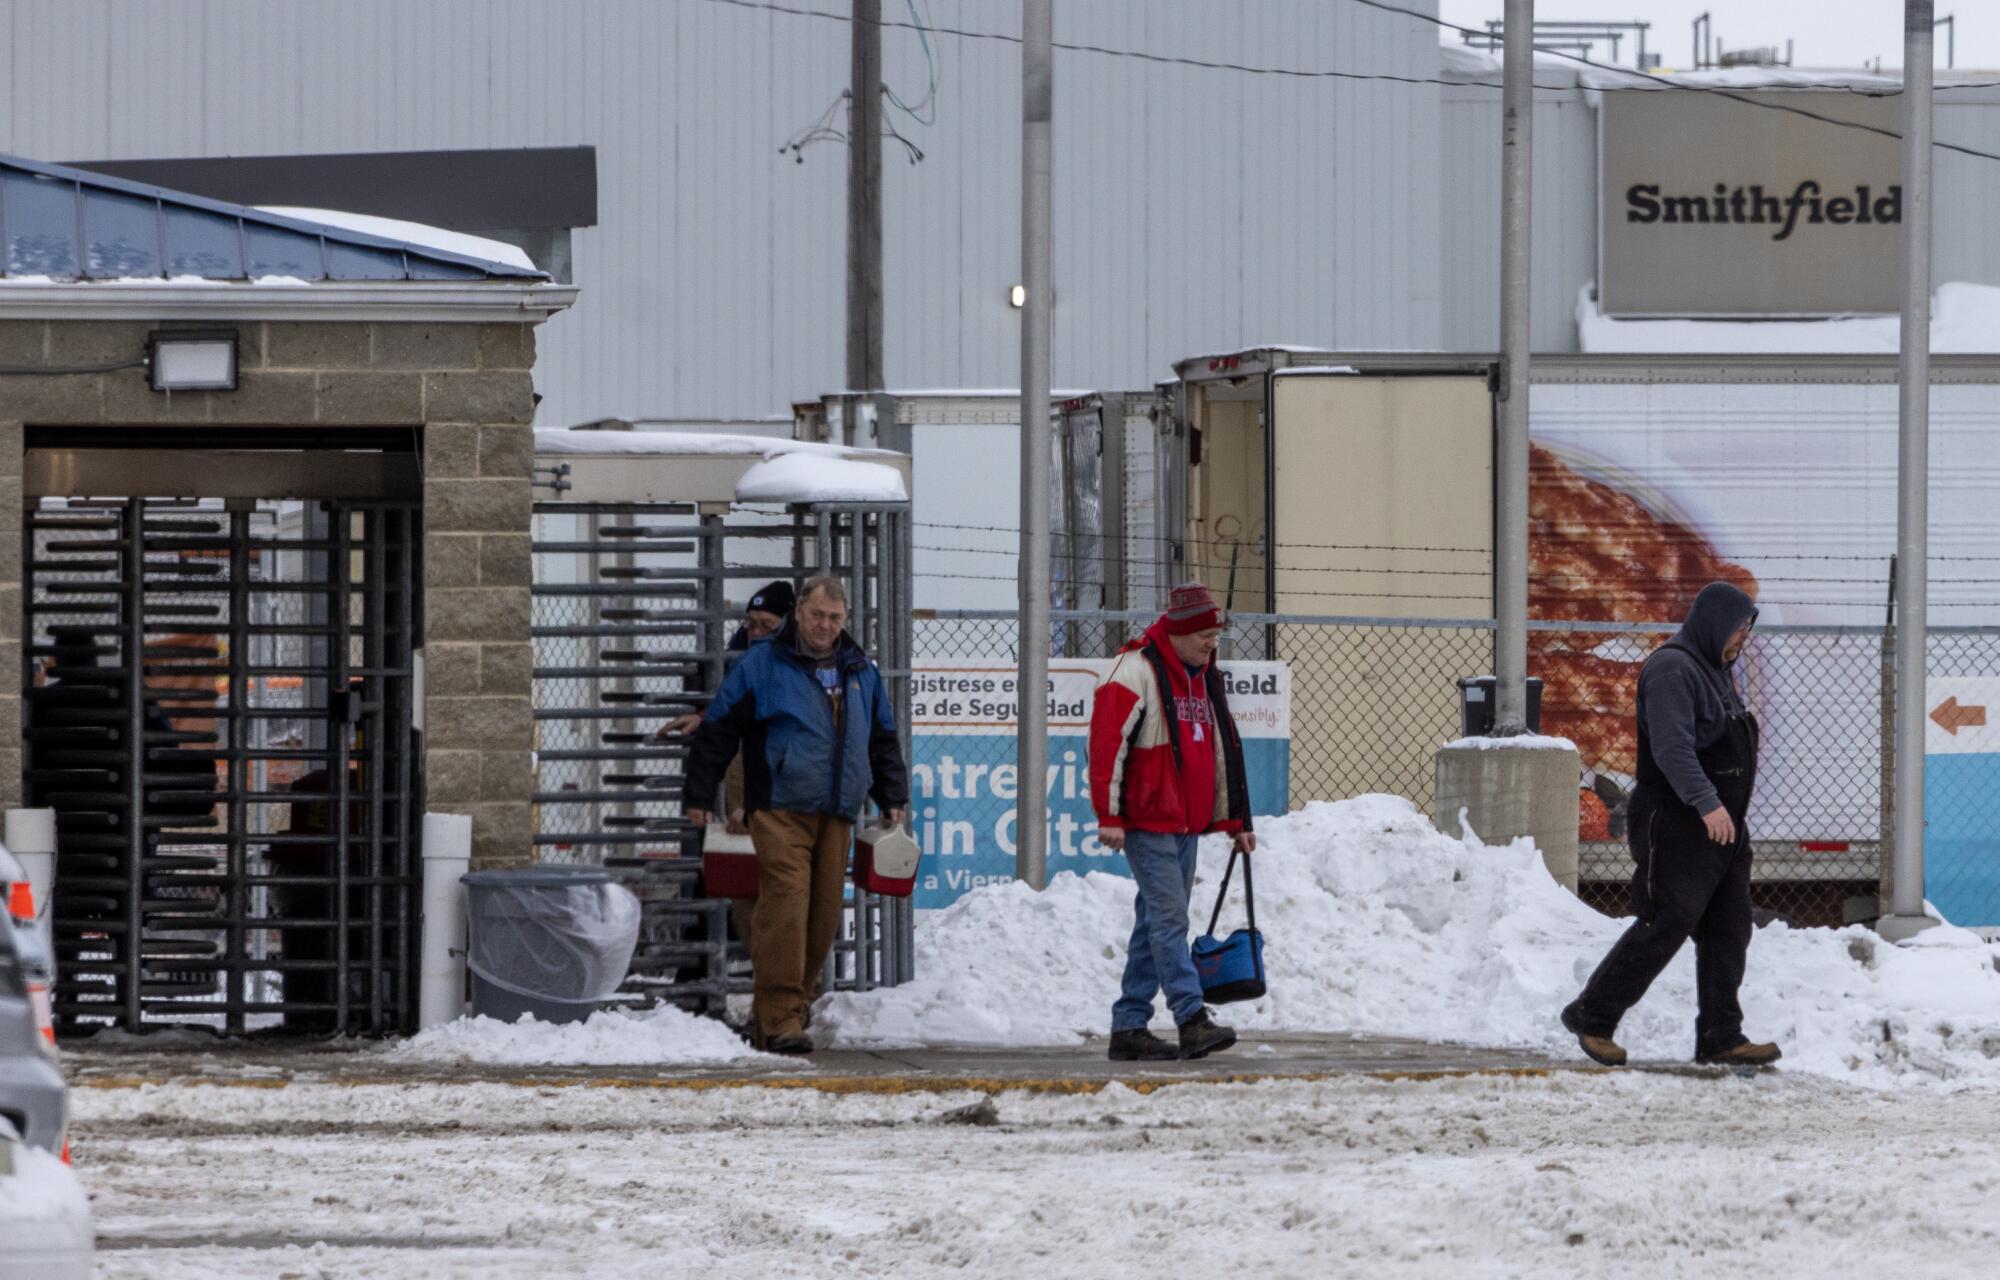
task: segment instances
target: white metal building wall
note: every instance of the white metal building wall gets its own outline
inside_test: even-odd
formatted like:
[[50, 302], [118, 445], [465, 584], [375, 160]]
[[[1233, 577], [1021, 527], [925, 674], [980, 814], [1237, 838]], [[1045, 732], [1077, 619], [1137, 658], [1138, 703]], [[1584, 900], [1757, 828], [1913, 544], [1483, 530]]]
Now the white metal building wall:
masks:
[[[545, 329], [539, 375], [545, 424], [609, 416], [735, 416], [782, 412], [792, 400], [836, 389], [842, 377], [845, 148], [823, 143], [795, 163], [778, 148], [835, 100], [849, 77], [845, 22], [684, 0], [0, 0], [1, 150], [51, 160], [591, 144], [599, 149], [600, 225], [573, 240], [581, 303]], [[1434, 346], [1442, 337], [1438, 149], [1411, 144], [1439, 130], [1438, 87], [1249, 75], [1058, 51], [1056, 384], [1095, 387], [1149, 386], [1188, 354], [1276, 340], [1342, 348]], [[1015, 44], [937, 36], [940, 82], [934, 128], [890, 114], [926, 154], [916, 166], [886, 143], [887, 373], [894, 386], [1012, 386], [1018, 375], [1018, 320], [1005, 295], [1018, 276], [1019, 65]], [[1058, 7], [1057, 39], [1211, 60], [1428, 77], [1439, 73], [1436, 28], [1341, 0], [1261, 0], [1239, 9], [1201, 0], [1097, 0]], [[929, 0], [937, 24], [1017, 35], [1018, 0]], [[885, 32], [885, 75], [907, 100], [922, 92], [924, 62], [913, 32]]]
[[[1537, 87], [1533, 128], [1531, 340], [1536, 351], [1567, 352], [1578, 350], [1575, 308], [1580, 289], [1596, 277], [1596, 232], [1597, 116], [1579, 89]], [[1453, 303], [1445, 310], [1442, 338], [1446, 351], [1490, 351], [1498, 349], [1502, 116], [1497, 72], [1494, 85], [1459, 84], [1443, 90], [1441, 182], [1447, 193], [1441, 258]], [[1574, 84], [1575, 76], [1538, 66], [1536, 84]]]

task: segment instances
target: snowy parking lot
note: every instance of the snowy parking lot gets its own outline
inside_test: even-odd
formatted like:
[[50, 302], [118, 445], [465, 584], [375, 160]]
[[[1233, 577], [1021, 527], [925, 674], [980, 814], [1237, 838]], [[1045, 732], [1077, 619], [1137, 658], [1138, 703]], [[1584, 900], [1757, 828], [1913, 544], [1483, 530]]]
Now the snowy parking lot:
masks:
[[2000, 1107], [1986, 1090], [1872, 1092], [1805, 1075], [1700, 1078], [1639, 1073], [1387, 1083], [1364, 1078], [1241, 1086], [1184, 1084], [1145, 1096], [1116, 1085], [1088, 1097], [1003, 1093], [983, 1115], [978, 1093], [838, 1097], [807, 1090], [555, 1088], [492, 1084], [81, 1089], [76, 1098], [79, 1164], [95, 1191], [103, 1277], [160, 1280], [745, 1276], [1131, 1276], [1143, 1268], [1279, 1276], [1667, 1276], [1746, 1266], [1785, 1276], [1885, 1268], [1910, 1276], [1990, 1275], [2000, 1251]]
[[[78, 1171], [95, 1191], [103, 1276], [136, 1280], [740, 1276], [1129, 1276], [1148, 1268], [1277, 1276], [1665, 1276], [1747, 1266], [1786, 1276], [1889, 1267], [1909, 1276], [1991, 1275], [2000, 1248], [2000, 948], [1948, 927], [1896, 948], [1861, 930], [1759, 929], [1743, 994], [1750, 1030], [1784, 1046], [1782, 1071], [1753, 1077], [1690, 1072], [1693, 957], [1679, 957], [1619, 1032], [1648, 1069], [1590, 1072], [1554, 1017], [1620, 929], [1552, 882], [1534, 849], [1444, 838], [1406, 801], [1368, 797], [1271, 820], [1257, 858], [1272, 993], [1226, 1011], [1249, 1041], [1213, 1064], [1225, 1071], [1287, 1075], [1274, 1035], [1395, 1035], [1503, 1054], [1489, 1073], [1399, 1083], [1367, 1074], [1083, 1092], [937, 1090], [890, 1073], [849, 1092], [834, 1061], [782, 1065], [820, 1088], [744, 1087], [743, 1077], [778, 1070], [722, 1027], [672, 1010], [560, 1028], [462, 1021], [392, 1045], [357, 1043], [287, 1067], [239, 1050], [197, 1048], [183, 1068], [159, 1069], [164, 1058], [97, 1049], [74, 1099]], [[1129, 881], [1063, 875], [1041, 895], [1010, 884], [982, 889], [920, 923], [915, 983], [824, 1000], [813, 1033], [831, 1051], [983, 1045], [976, 1053], [1097, 1057], [1130, 916]], [[1216, 883], [1220, 849], [1206, 849], [1201, 880]], [[1067, 1085], [1100, 1088], [1073, 1066]]]

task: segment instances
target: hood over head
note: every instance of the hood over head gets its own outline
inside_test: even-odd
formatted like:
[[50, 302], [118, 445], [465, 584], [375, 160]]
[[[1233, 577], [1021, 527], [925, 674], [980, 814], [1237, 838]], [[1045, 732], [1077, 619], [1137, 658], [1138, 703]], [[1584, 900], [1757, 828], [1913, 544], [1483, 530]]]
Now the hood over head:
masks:
[[1746, 622], [1755, 619], [1759, 612], [1753, 598], [1732, 583], [1717, 581], [1706, 585], [1697, 596], [1675, 640], [1715, 667], [1725, 667], [1723, 653], [1731, 636]]

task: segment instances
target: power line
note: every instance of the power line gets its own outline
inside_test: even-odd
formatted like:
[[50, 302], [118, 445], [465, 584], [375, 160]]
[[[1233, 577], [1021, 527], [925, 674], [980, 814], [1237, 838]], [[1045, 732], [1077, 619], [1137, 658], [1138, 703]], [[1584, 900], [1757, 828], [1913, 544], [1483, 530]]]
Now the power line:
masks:
[[[1584, 56], [1555, 49], [1538, 50], [1597, 70], [1640, 78], [1667, 90], [1713, 94], [1724, 99], [1764, 109], [1790, 113], [1821, 122], [1875, 134], [1900, 141], [1903, 135], [1897, 131], [1856, 121], [1846, 121], [1783, 103], [1760, 101], [1719, 86], [1691, 85], [1668, 77], [1597, 62]], [[1452, 32], [1477, 35], [1484, 34], [1446, 21], [1428, 14], [1383, 0], [1349, 0], [1355, 4], [1416, 19]], [[1933, 139], [1933, 147], [1980, 158], [2000, 161], [2000, 154]], [[1901, 96], [1901, 88], [1897, 90], [1872, 96]]]
[[[1165, 65], [1272, 77], [1317, 80], [1376, 81], [1401, 84], [1500, 89], [1500, 81], [1279, 67], [1160, 54], [1093, 44], [1056, 41], [1055, 47], [1063, 51], [1129, 59]], [[1725, 87], [1687, 84], [1549, 49], [1539, 51], [1566, 58], [1600, 70], [1648, 78], [1677, 91], [1711, 93], [1759, 107], [1776, 106], [1744, 98]], [[981, 41], [1019, 45], [1020, 36], [881, 18], [876, 26]], [[851, 15], [808, 9], [767, 0], [700, 0], [704, 3], [842, 23], [853, 22]], [[1869, 98], [1901, 96], [1901, 88], [1876, 89], [1839, 81], [1759, 85], [1758, 92], [1838, 91]], [[1411, 16], [1457, 32], [1471, 31], [1411, 10], [1383, 3], [1371, 6]], [[2000, 81], [1980, 81], [1938, 86], [1936, 92], [2000, 88]], [[1829, 117], [1814, 116], [1828, 123], [1850, 127], [1866, 127]], [[1573, 87], [1567, 84], [1535, 84], [1536, 89], [1561, 90]], [[1978, 156], [1987, 154], [1956, 147]], [[1372, 0], [1354, 0], [1369, 5]]]

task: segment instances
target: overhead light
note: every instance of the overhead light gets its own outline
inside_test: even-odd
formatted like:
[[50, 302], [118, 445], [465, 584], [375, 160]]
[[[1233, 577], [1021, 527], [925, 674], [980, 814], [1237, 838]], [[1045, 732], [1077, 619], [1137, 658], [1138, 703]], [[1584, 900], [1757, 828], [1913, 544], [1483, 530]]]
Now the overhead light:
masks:
[[1025, 285], [1015, 283], [1009, 290], [1009, 303], [1014, 308], [1019, 309], [1025, 306], [1027, 294]]
[[238, 334], [233, 330], [169, 330], [153, 332], [149, 337], [148, 359], [151, 386], [154, 391], [236, 390], [238, 367], [237, 356]]

